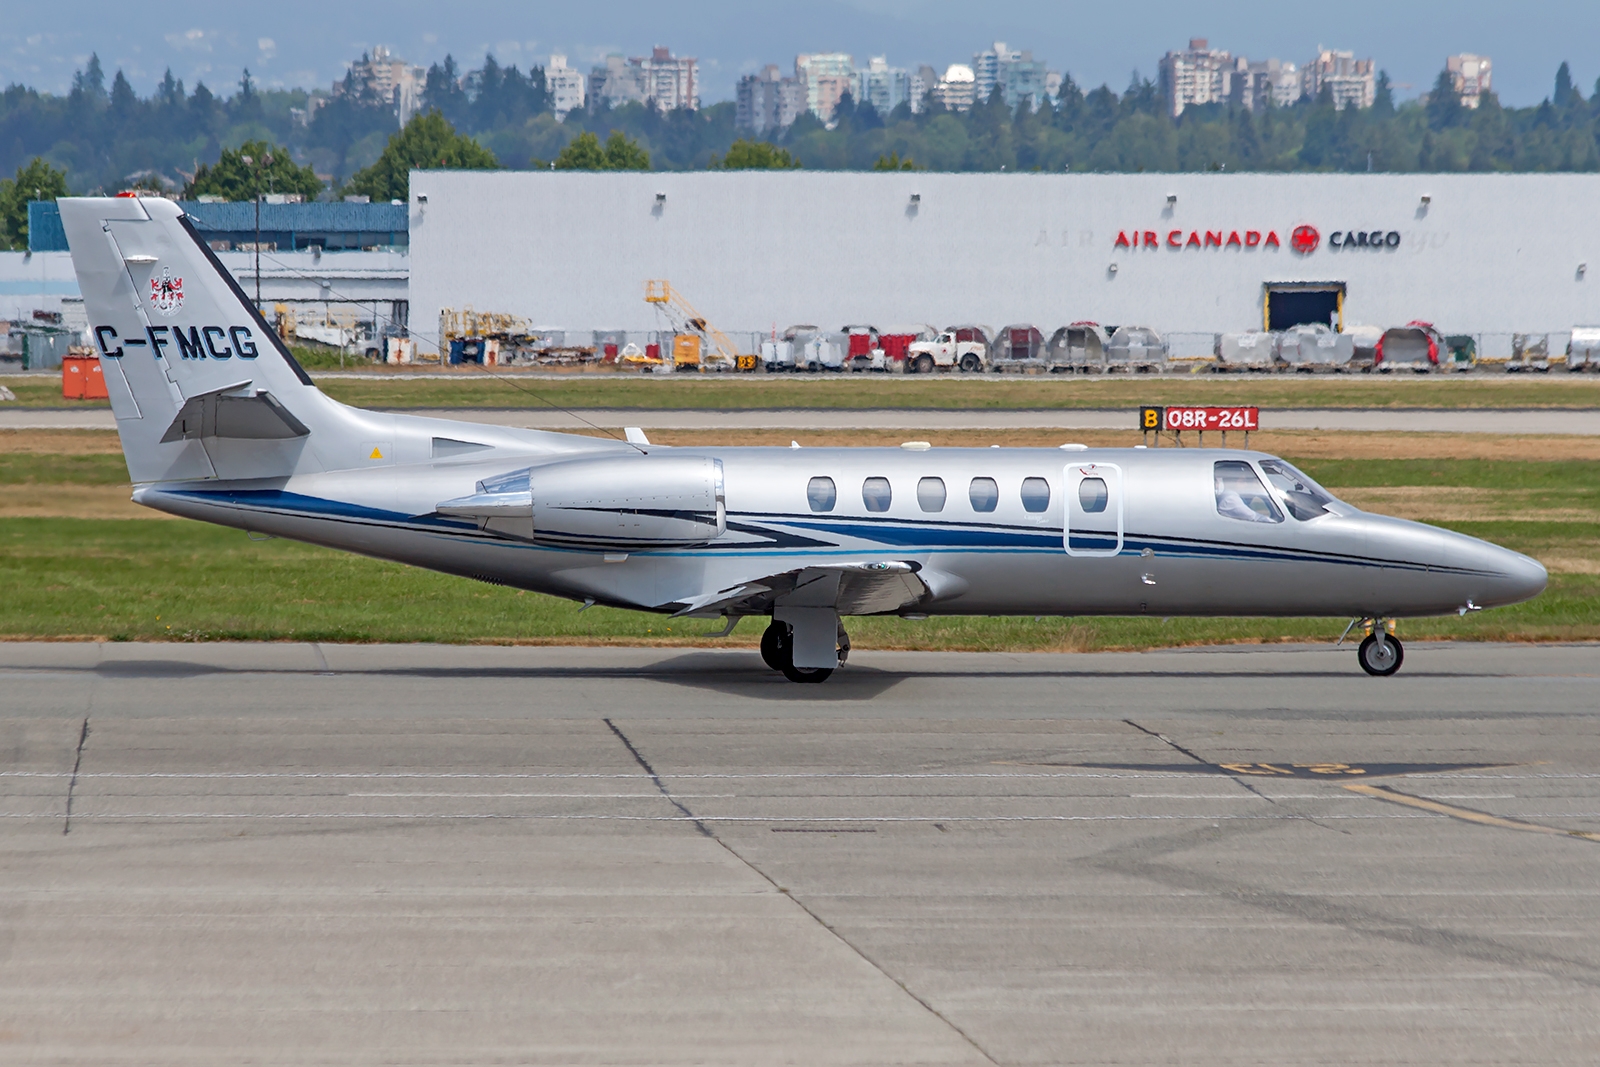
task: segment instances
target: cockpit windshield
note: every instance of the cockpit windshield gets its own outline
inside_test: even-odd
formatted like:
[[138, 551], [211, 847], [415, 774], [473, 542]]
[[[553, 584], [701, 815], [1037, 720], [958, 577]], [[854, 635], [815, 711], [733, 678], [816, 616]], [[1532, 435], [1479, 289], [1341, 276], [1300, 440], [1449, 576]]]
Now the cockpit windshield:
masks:
[[1214, 482], [1217, 512], [1224, 517], [1250, 522], [1281, 523], [1284, 517], [1249, 463], [1237, 460], [1227, 460], [1214, 463]]
[[1328, 512], [1327, 505], [1333, 502], [1333, 498], [1315, 482], [1291, 465], [1281, 460], [1269, 459], [1261, 461], [1260, 466], [1274, 488], [1278, 490], [1290, 514], [1296, 519], [1302, 521], [1311, 519]]

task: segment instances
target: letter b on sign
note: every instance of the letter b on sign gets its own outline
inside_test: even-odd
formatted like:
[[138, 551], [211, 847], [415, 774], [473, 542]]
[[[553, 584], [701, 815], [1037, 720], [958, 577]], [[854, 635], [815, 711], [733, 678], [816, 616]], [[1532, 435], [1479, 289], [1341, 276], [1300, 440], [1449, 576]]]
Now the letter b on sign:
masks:
[[1148, 406], [1140, 409], [1139, 418], [1139, 427], [1141, 431], [1160, 431], [1163, 427], [1163, 409], [1159, 407], [1152, 407]]

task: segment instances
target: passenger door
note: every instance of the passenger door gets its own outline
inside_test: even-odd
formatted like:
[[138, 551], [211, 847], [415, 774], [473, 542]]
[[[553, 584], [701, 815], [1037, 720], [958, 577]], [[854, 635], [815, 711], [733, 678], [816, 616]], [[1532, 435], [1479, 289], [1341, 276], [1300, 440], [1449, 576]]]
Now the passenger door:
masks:
[[1067, 555], [1077, 557], [1115, 557], [1122, 551], [1124, 536], [1124, 511], [1123, 472], [1119, 465], [1110, 463], [1069, 464], [1065, 469], [1064, 532], [1064, 547]]

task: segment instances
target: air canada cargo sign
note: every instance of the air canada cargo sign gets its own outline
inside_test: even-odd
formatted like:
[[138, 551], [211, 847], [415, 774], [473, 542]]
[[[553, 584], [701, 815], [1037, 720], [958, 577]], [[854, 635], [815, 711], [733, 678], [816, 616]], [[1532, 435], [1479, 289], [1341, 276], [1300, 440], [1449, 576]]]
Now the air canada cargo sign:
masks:
[[[1240, 229], [1216, 230], [1184, 229], [1119, 231], [1114, 242], [1114, 249], [1168, 249], [1180, 251], [1191, 249], [1239, 250], [1262, 249], [1281, 249], [1285, 244], [1299, 255], [1310, 255], [1322, 244], [1322, 236], [1316, 227], [1302, 224], [1286, 231], [1287, 237], [1281, 239], [1277, 230]], [[1327, 244], [1330, 249], [1398, 249], [1403, 237], [1399, 231], [1376, 229], [1363, 230], [1339, 229], [1329, 234]]]

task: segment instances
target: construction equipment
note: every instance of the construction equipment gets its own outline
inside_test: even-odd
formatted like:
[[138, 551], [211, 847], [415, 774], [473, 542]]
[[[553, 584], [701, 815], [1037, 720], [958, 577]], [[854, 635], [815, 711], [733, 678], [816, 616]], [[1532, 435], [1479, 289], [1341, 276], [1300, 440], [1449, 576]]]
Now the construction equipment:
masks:
[[[675, 336], [673, 347], [675, 369], [729, 370], [739, 368], [738, 349], [730, 339], [706, 320], [668, 281], [664, 280], [646, 280], [645, 301], [654, 305], [668, 321]], [[697, 343], [691, 344], [680, 339], [693, 336]]]

